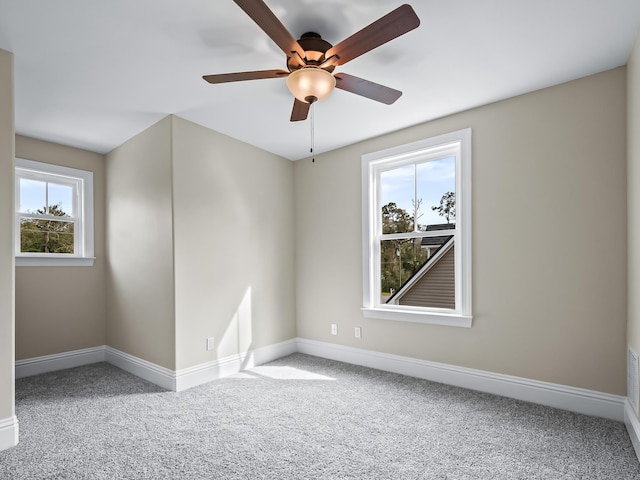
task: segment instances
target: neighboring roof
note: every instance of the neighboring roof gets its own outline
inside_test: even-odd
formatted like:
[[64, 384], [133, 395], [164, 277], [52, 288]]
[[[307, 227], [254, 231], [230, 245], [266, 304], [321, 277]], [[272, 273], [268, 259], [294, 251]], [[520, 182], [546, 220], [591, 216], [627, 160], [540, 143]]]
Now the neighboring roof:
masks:
[[445, 239], [443, 243], [429, 258], [422, 267], [415, 272], [412, 276], [408, 278], [398, 290], [384, 302], [388, 304], [398, 297], [402, 297], [407, 291], [411, 289], [414, 284], [430, 270], [454, 244], [454, 235], [443, 237], [434, 237], [437, 238], [443, 238]]
[[[450, 236], [439, 236], [435, 237], [423, 237], [421, 243], [421, 247], [431, 247], [441, 245], [447, 241]], [[455, 229], [455, 223], [446, 223], [444, 224], [437, 224], [427, 225], [426, 231], [433, 231]]]

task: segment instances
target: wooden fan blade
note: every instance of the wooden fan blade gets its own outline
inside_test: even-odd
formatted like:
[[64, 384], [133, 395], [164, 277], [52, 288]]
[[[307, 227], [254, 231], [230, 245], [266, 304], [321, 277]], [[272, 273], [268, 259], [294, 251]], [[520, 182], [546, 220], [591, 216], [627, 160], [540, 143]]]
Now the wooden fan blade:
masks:
[[324, 55], [328, 59], [334, 55], [338, 58], [331, 62], [335, 65], [342, 65], [355, 58], [420, 26], [420, 21], [412, 7], [410, 5], [404, 4], [331, 48]]
[[262, 71], [255, 71], [220, 74], [204, 75], [203, 79], [210, 83], [214, 84], [258, 79], [275, 78], [286, 77], [290, 72], [283, 70], [264, 70]]
[[287, 56], [292, 56], [294, 51], [303, 59], [305, 58], [305, 53], [303, 49], [286, 28], [262, 0], [234, 0], [237, 5], [272, 39]]
[[311, 104], [301, 101], [296, 98], [294, 103], [290, 120], [292, 122], [305, 120], [307, 118], [310, 107]]
[[336, 88], [344, 90], [388, 105], [393, 104], [402, 94], [402, 92], [379, 84], [350, 75], [343, 73], [334, 75], [336, 82]]

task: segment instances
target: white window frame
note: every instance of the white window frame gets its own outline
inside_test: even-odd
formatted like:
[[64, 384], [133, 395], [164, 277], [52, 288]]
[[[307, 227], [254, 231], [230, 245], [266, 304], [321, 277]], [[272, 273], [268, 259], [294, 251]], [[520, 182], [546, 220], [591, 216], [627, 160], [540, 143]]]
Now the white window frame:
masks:
[[[471, 228], [471, 128], [457, 131], [361, 156], [362, 176], [363, 297], [363, 313], [365, 317], [461, 327], [472, 327]], [[455, 309], [448, 309], [382, 304], [379, 297], [380, 285], [380, 242], [382, 235], [382, 227], [380, 223], [381, 194], [380, 173], [404, 165], [447, 157], [455, 156], [456, 190], [456, 230], [447, 230], [447, 235], [453, 234], [455, 238]], [[425, 232], [421, 231], [400, 235], [420, 237], [444, 235], [442, 231]]]
[[[16, 266], [94, 266], [94, 210], [93, 187], [93, 172], [23, 159], [15, 158], [15, 201], [14, 212], [15, 258]], [[74, 210], [77, 214], [67, 220], [74, 223], [74, 254], [52, 253], [20, 252], [20, 217], [30, 216], [20, 212], [20, 178], [26, 178], [74, 186]]]

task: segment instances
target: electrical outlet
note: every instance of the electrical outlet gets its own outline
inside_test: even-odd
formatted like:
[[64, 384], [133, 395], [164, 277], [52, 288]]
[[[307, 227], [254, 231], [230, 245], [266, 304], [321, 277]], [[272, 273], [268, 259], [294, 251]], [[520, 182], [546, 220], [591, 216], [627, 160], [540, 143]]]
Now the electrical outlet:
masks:
[[331, 324], [331, 335], [337, 335], [338, 333], [338, 328], [337, 324]]
[[209, 351], [213, 350], [215, 345], [214, 338], [215, 337], [211, 337], [207, 338], [207, 350]]
[[354, 331], [355, 335], [355, 339], [356, 338], [360, 339], [362, 335], [361, 328], [362, 327], [355, 327]]

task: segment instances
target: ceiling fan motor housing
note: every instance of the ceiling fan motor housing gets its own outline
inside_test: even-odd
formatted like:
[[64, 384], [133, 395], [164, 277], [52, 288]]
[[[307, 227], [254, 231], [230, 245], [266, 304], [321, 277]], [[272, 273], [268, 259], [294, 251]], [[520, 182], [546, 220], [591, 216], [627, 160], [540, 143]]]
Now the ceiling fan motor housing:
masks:
[[[333, 45], [321, 38], [320, 35], [314, 32], [307, 32], [297, 41], [305, 52], [305, 58], [301, 59], [296, 55], [287, 56], [287, 65], [290, 72], [297, 70], [306, 66], [318, 66], [325, 61], [325, 54]], [[331, 72], [335, 69], [335, 65], [327, 65], [324, 70]]]

